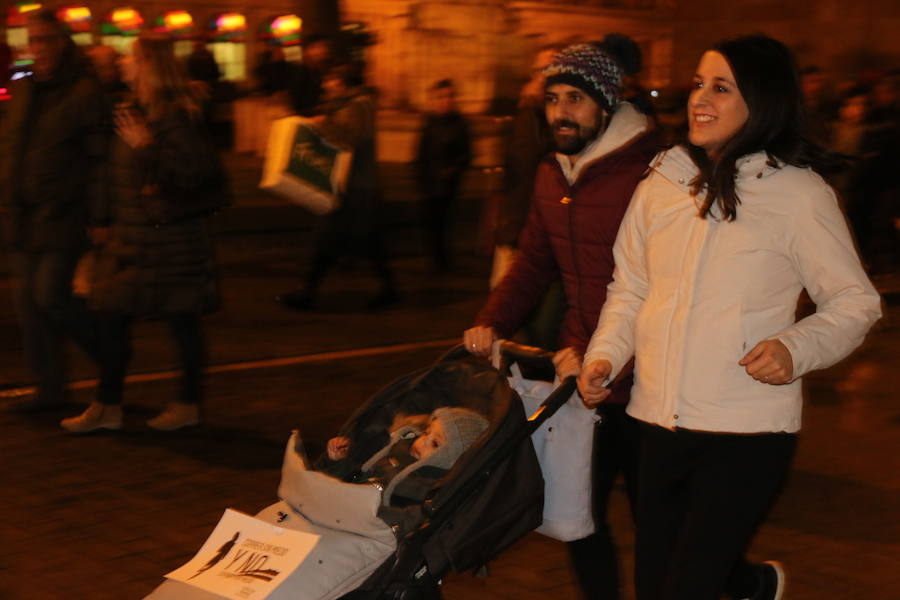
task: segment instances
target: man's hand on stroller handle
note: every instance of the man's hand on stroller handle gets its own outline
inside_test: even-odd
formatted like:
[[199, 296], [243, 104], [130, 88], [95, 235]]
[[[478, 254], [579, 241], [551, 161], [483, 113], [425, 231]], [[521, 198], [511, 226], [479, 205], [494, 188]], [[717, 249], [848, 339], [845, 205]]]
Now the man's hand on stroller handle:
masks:
[[471, 328], [465, 331], [463, 337], [463, 343], [465, 347], [471, 354], [487, 358], [491, 356], [492, 344], [497, 338], [496, 333], [492, 327], [479, 325]]
[[578, 388], [584, 404], [587, 408], [594, 408], [609, 397], [611, 391], [606, 385], [610, 374], [612, 370], [612, 366], [610, 362], [606, 360], [600, 359], [584, 365], [578, 377]]

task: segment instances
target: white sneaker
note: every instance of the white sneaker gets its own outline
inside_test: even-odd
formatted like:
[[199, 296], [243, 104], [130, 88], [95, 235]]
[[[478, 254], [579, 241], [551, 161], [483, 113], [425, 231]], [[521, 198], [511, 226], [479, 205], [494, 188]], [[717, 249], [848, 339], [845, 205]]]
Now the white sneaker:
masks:
[[196, 425], [200, 422], [198, 405], [194, 404], [176, 403], [172, 403], [166, 407], [166, 409], [154, 418], [147, 421], [147, 425], [151, 428], [160, 431], [174, 431], [182, 428]]
[[77, 416], [65, 419], [60, 422], [61, 427], [72, 433], [88, 433], [102, 429], [117, 430], [122, 427], [122, 409], [120, 405], [106, 405], [94, 400], [83, 413]]

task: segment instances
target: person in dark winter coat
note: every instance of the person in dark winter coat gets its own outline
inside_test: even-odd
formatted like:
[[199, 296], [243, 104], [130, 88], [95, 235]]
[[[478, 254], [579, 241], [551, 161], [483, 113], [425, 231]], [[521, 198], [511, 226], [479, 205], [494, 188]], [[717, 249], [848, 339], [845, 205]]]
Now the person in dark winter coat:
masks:
[[[646, 116], [621, 99], [623, 70], [613, 56], [598, 45], [580, 44], [563, 49], [545, 70], [546, 113], [558, 152], [547, 156], [538, 166], [529, 218], [519, 242], [519, 252], [507, 275], [494, 290], [475, 321], [476, 325], [464, 333], [464, 342], [471, 353], [488, 356], [493, 340], [514, 334], [554, 279], [562, 278], [567, 304], [560, 337], [560, 350], [554, 359], [559, 377], [576, 374], [605, 298], [614, 268], [612, 250], [620, 223], [636, 187], [659, 148], [659, 140]], [[613, 384], [615, 401], [600, 408], [603, 418], [595, 436], [593, 498], [596, 533], [568, 544], [580, 586], [588, 598], [618, 598], [618, 571], [616, 553], [606, 521], [607, 504], [617, 473], [623, 471], [630, 500], [634, 502], [637, 471], [637, 425], [623, 413], [632, 382], [628, 376]]]
[[434, 111], [426, 116], [419, 143], [416, 162], [418, 182], [424, 201], [423, 219], [427, 242], [430, 247], [435, 269], [439, 272], [446, 272], [450, 267], [447, 232], [452, 220], [450, 215], [457, 196], [462, 178], [471, 161], [470, 138], [469, 128], [466, 119], [455, 109], [455, 89], [452, 80], [445, 79], [435, 83], [430, 92]]
[[103, 182], [109, 132], [108, 113], [100, 84], [91, 72], [89, 62], [80, 52], [51, 10], [40, 10], [30, 14], [28, 24], [30, 50], [34, 55], [33, 76], [11, 82], [12, 98], [3, 104], [0, 125], [0, 198], [5, 242], [9, 250], [15, 302], [21, 323], [28, 362], [37, 380], [37, 394], [33, 399], [16, 407], [25, 411], [59, 407], [65, 400], [65, 335], [69, 335], [92, 357], [97, 358], [96, 328], [92, 327], [91, 315], [71, 296], [72, 279], [78, 260], [88, 246], [89, 232], [98, 242], [107, 234]]
[[309, 116], [314, 115], [323, 99], [323, 80], [332, 63], [332, 46], [329, 38], [318, 35], [310, 35], [304, 40], [302, 63], [288, 63], [286, 86], [293, 111], [297, 114], [303, 116]]
[[296, 310], [308, 310], [314, 305], [318, 287], [330, 269], [344, 256], [364, 258], [371, 262], [381, 288], [367, 303], [368, 308], [380, 308], [396, 302], [397, 295], [381, 230], [381, 197], [377, 185], [377, 169], [375, 139], [375, 101], [371, 90], [364, 86], [359, 64], [338, 66], [325, 77], [327, 103], [324, 108], [325, 113], [312, 119], [324, 139], [349, 149], [353, 152], [345, 190], [340, 199], [340, 206], [330, 214], [317, 240], [312, 264], [302, 287], [279, 296], [278, 300], [287, 307]]
[[206, 358], [201, 316], [216, 310], [219, 300], [207, 215], [222, 205], [226, 196], [224, 171], [209, 138], [202, 128], [199, 110], [190, 97], [180, 64], [176, 61], [171, 40], [147, 34], [134, 43], [134, 103], [117, 106], [115, 118], [116, 134], [111, 155], [112, 234], [97, 260], [89, 301], [101, 316], [101, 378], [97, 398], [82, 415], [63, 420], [62, 427], [74, 433], [121, 428], [123, 383], [131, 352], [130, 325], [134, 318], [158, 318], [168, 322], [177, 345], [183, 373], [179, 397], [147, 424], [158, 430], [171, 430], [198, 424], [203, 372]]

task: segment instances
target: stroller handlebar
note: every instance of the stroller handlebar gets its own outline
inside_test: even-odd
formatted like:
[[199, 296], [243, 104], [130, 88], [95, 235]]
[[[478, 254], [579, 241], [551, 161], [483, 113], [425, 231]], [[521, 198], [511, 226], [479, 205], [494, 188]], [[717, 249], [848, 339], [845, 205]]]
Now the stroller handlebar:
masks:
[[497, 340], [492, 347], [492, 361], [495, 367], [499, 367], [517, 363], [522, 366], [539, 369], [547, 369], [554, 370], [553, 360], [554, 352], [535, 347], [520, 344], [506, 340]]

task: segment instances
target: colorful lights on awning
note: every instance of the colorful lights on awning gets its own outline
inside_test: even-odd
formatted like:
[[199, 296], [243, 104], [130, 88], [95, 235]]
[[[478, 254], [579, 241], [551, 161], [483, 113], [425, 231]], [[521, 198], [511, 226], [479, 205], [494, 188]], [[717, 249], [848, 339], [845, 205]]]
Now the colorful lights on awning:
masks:
[[145, 20], [138, 11], [130, 7], [116, 8], [108, 14], [102, 26], [102, 31], [104, 35], [112, 35], [135, 36], [139, 34]]
[[157, 19], [155, 30], [161, 32], [168, 33], [177, 39], [192, 38], [194, 23], [192, 16], [186, 11], [182, 10], [166, 11], [162, 16]]
[[220, 42], [241, 42], [245, 41], [247, 26], [246, 18], [242, 13], [224, 13], [214, 18], [211, 24], [211, 41]]
[[43, 6], [39, 3], [31, 1], [24, 1], [16, 3], [8, 9], [6, 27], [24, 27], [26, 24], [26, 17], [27, 13], [40, 9]]
[[302, 20], [298, 16], [291, 14], [275, 17], [268, 25], [267, 37], [277, 40], [282, 46], [290, 46], [299, 45], [302, 26]]
[[57, 16], [59, 20], [66, 24], [72, 33], [91, 33], [91, 19], [92, 17], [90, 9], [84, 6], [76, 5], [62, 6], [57, 11]]

